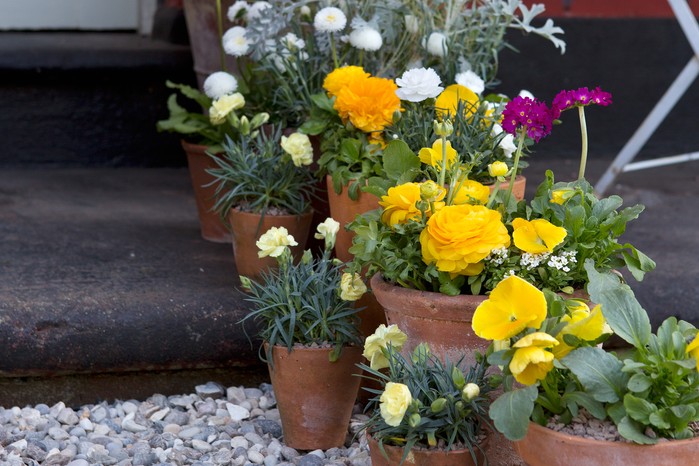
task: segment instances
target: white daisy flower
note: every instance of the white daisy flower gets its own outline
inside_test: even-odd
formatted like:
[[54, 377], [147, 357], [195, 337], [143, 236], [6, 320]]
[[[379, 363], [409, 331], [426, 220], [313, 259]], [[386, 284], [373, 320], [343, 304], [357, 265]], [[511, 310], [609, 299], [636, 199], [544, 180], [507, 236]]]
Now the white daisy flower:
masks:
[[339, 32], [346, 26], [347, 20], [346, 15], [339, 9], [335, 7], [324, 7], [315, 15], [314, 22], [314, 26], [317, 31], [322, 32]]
[[255, 19], [259, 17], [261, 12], [266, 9], [272, 7], [271, 3], [264, 1], [257, 1], [248, 7], [247, 15], [248, 19]]
[[237, 79], [232, 75], [223, 71], [219, 71], [213, 73], [207, 77], [203, 84], [203, 90], [208, 97], [215, 100], [224, 95], [234, 93], [238, 87]]
[[485, 87], [485, 82], [474, 72], [470, 70], [456, 74], [455, 78], [455, 82], [460, 85], [466, 87], [475, 93], [480, 95], [484, 91]]
[[232, 4], [229, 8], [227, 12], [227, 18], [232, 22], [238, 19], [239, 14], [242, 18], [249, 10], [249, 6], [247, 2], [243, 0], [239, 0]]
[[432, 68], [415, 68], [404, 72], [401, 78], [396, 78], [396, 84], [400, 87], [396, 91], [396, 95], [402, 100], [414, 102], [420, 102], [429, 98], [435, 98], [445, 89], [440, 86], [442, 80]]
[[432, 32], [426, 41], [426, 45], [423, 44], [429, 53], [435, 56], [440, 57], [444, 57], [447, 53], [448, 50], [446, 42], [447, 40], [446, 36], [440, 32]]
[[226, 53], [238, 57], [243, 56], [249, 53], [251, 44], [246, 35], [247, 30], [244, 27], [236, 26], [225, 32], [222, 38], [223, 47]]
[[370, 27], [362, 27], [353, 30], [349, 36], [349, 41], [351, 45], [358, 49], [372, 52], [380, 49], [383, 44], [383, 41], [381, 35], [377, 30]]

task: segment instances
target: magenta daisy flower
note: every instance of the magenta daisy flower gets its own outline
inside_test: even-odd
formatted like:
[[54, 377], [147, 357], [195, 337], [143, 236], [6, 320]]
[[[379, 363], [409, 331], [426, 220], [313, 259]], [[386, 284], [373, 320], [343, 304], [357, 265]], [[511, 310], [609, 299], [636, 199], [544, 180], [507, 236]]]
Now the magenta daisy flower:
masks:
[[517, 135], [517, 130], [521, 128], [525, 128], [527, 135], [531, 138], [538, 142], [542, 138], [548, 135], [551, 131], [553, 116], [551, 111], [545, 103], [531, 98], [518, 96], [508, 102], [503, 112], [503, 117], [502, 126], [505, 131], [513, 135]]

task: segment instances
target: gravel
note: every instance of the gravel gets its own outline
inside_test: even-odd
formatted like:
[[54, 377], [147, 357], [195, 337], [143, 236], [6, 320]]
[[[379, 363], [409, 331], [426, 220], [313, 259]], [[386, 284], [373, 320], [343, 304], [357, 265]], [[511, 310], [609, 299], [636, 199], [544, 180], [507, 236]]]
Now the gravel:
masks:
[[279, 414], [271, 384], [262, 384], [258, 388], [226, 387], [210, 382], [196, 387], [194, 393], [167, 397], [158, 393], [144, 401], [126, 400], [71, 408], [60, 402], [52, 406], [41, 404], [35, 406], [0, 408], [0, 466], [46, 465], [77, 466], [101, 465], [134, 466], [179, 465], [211, 466], [222, 465], [245, 466], [261, 465], [266, 466], [371, 466], [365, 438], [357, 434], [359, 424], [367, 418], [357, 413], [349, 426], [345, 445], [327, 450], [298, 451], [284, 444]]

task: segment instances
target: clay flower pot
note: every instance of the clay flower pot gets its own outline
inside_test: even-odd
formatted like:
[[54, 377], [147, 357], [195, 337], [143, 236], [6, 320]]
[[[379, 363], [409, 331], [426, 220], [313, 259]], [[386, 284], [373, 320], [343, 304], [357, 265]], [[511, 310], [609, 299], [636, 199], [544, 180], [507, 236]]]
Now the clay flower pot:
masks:
[[272, 227], [285, 227], [299, 245], [290, 249], [295, 260], [300, 260], [309, 233], [313, 214], [312, 210], [300, 215], [272, 215], [268, 214], [263, 217], [259, 214], [244, 212], [231, 209], [228, 215], [232, 237], [232, 244], [236, 267], [238, 274], [251, 278], [258, 277], [261, 271], [278, 266], [276, 259], [272, 257], [259, 258], [256, 243], [260, 236]]
[[351, 261], [353, 257], [348, 251], [351, 246], [354, 233], [345, 229], [346, 225], [354, 220], [356, 216], [380, 207], [378, 203], [379, 199], [372, 194], [360, 192], [357, 200], [353, 200], [349, 198], [347, 187], [343, 187], [342, 193], [338, 194], [334, 191], [332, 178], [329, 174], [326, 178], [329, 208], [331, 216], [341, 225], [336, 237], [335, 250], [336, 257], [345, 262]]
[[[468, 449], [447, 451], [435, 449], [424, 449], [412, 448], [402, 465], [411, 466], [475, 466], [485, 464], [483, 450], [487, 442], [487, 440], [481, 444], [481, 449], [475, 447], [474, 450], [477, 462], [474, 462], [472, 454]], [[396, 466], [400, 465], [404, 451], [403, 447], [384, 444], [383, 446], [385, 453], [381, 451], [378, 441], [370, 435], [367, 435], [368, 443], [372, 462], [372, 466]]]
[[455, 362], [464, 355], [464, 364], [470, 365], [475, 362], [475, 350], [484, 353], [490, 342], [475, 335], [472, 326], [472, 320], [475, 309], [488, 297], [484, 295], [466, 295], [450, 296], [438, 293], [415, 290], [393, 285], [385, 281], [380, 274], [375, 274], [370, 281], [372, 291], [384, 310], [388, 324], [395, 324], [409, 337], [402, 350], [407, 354], [411, 353], [417, 345], [423, 342], [428, 343], [432, 352], [443, 360], [448, 356], [451, 361]]
[[226, 243], [231, 240], [231, 235], [228, 227], [214, 210], [216, 186], [214, 177], [207, 172], [208, 169], [213, 169], [218, 167], [215, 161], [206, 153], [208, 146], [192, 144], [182, 140], [181, 144], [187, 156], [188, 166], [194, 192], [202, 238], [211, 242]]
[[331, 348], [295, 348], [289, 353], [286, 347], [274, 346], [272, 350], [272, 364], [268, 364], [269, 372], [281, 418], [284, 444], [299, 450], [327, 449], [344, 445], [352, 412], [361, 378], [361, 370], [356, 365], [362, 361], [362, 349], [358, 347], [344, 347], [339, 359], [333, 363], [328, 360]]
[[[512, 194], [514, 198], [518, 201], [524, 200], [526, 185], [526, 178], [522, 175], [517, 175], [514, 184]], [[500, 184], [499, 189], [505, 192], [509, 187], [511, 179], [507, 179], [505, 182]], [[496, 189], [494, 184], [488, 185], [491, 193]]]
[[531, 422], [525, 439], [514, 443], [515, 450], [529, 466], [621, 466], [638, 465], [671, 466], [695, 464], [699, 453], [699, 438], [661, 442], [654, 445], [640, 445], [632, 443], [603, 441], [564, 434]]

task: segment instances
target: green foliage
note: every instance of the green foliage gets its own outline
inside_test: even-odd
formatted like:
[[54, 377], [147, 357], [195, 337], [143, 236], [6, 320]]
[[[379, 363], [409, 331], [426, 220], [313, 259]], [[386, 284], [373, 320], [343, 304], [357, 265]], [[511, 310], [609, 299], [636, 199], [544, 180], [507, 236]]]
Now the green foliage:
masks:
[[288, 248], [278, 259], [279, 268], [262, 271], [260, 282], [241, 277], [248, 295], [246, 300], [253, 305], [253, 309], [241, 322], [251, 319], [257, 322], [261, 327], [259, 335], [269, 346], [265, 361], [270, 362], [272, 346], [279, 345], [286, 347], [290, 353], [295, 344], [305, 345], [330, 343], [335, 347], [330, 356], [331, 360], [336, 360], [345, 344], [360, 345], [361, 341], [359, 334], [357, 312], [362, 309], [354, 308], [353, 304], [340, 298], [340, 287], [343, 265], [332, 260], [331, 255], [332, 245], [329, 246], [320, 258], [313, 258], [308, 249], [299, 263], [294, 264]]
[[310, 207], [310, 196], [312, 195], [313, 175], [307, 167], [296, 167], [291, 158], [280, 146], [281, 129], [277, 126], [270, 133], [260, 132], [254, 136], [242, 136], [237, 143], [228, 137], [222, 154], [209, 154], [218, 166], [207, 171], [216, 178], [216, 202], [213, 208], [225, 218], [232, 207], [239, 208], [256, 213], [267, 213], [271, 207], [293, 215], [305, 213]]
[[[462, 444], [471, 451], [475, 462], [475, 451], [481, 449], [479, 440], [484, 427], [489, 426], [487, 416], [488, 394], [492, 387], [490, 379], [486, 375], [487, 363], [478, 355], [476, 364], [463, 371], [463, 359], [455, 362], [441, 360], [430, 352], [428, 345], [423, 343], [417, 346], [411, 354], [406, 357], [390, 345], [384, 351], [390, 366], [384, 371], [377, 371], [364, 364], [360, 365], [368, 377], [378, 382], [382, 389], [364, 388], [375, 395], [365, 409], [372, 415], [365, 425], [369, 433], [376, 438], [382, 449], [384, 444], [405, 447], [404, 460], [411, 447], [437, 447], [449, 450], [456, 445]], [[380, 410], [380, 397], [388, 381], [408, 386], [412, 400], [399, 426], [389, 426], [382, 417]], [[477, 384], [480, 394], [469, 400], [462, 392], [468, 383]]]

